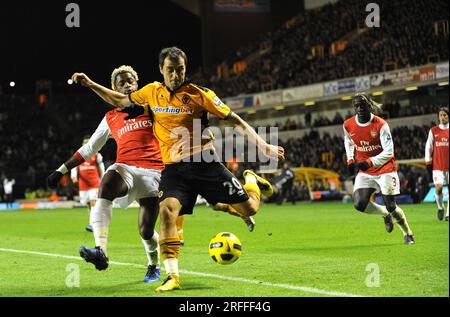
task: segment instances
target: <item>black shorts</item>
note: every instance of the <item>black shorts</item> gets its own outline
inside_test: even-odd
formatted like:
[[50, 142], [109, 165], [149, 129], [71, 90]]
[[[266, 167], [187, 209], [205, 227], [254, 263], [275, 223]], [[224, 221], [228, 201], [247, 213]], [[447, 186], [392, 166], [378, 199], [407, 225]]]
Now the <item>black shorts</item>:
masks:
[[159, 189], [160, 189], [160, 201], [169, 198], [177, 198], [182, 205], [180, 214], [192, 214], [198, 195], [200, 195], [207, 200], [209, 204], [214, 205], [218, 203], [235, 204], [247, 201], [249, 197], [236, 177], [222, 164], [218, 162], [204, 163], [206, 162], [181, 162], [167, 165], [162, 173]]

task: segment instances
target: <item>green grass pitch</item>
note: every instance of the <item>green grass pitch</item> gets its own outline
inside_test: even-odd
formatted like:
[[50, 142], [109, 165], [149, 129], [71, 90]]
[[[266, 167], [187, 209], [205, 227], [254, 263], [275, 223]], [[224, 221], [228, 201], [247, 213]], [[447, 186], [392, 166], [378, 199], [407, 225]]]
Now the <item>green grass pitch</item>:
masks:
[[[114, 209], [110, 231], [109, 256], [113, 262], [106, 271], [97, 271], [78, 257], [79, 245], [93, 246], [93, 234], [83, 231], [89, 217], [84, 209], [0, 212], [0, 296], [114, 296], [253, 297], [352, 296], [449, 296], [449, 223], [437, 221], [435, 204], [409, 205], [403, 206], [418, 244], [409, 246], [403, 244], [403, 237], [397, 225], [392, 233], [386, 234], [382, 217], [362, 214], [354, 210], [351, 204], [333, 203], [314, 203], [281, 206], [265, 205], [255, 217], [257, 224], [254, 232], [249, 233], [242, 220], [224, 213], [211, 210], [204, 206], [196, 208], [194, 215], [187, 217], [185, 223], [185, 245], [181, 252], [180, 262], [182, 290], [161, 294], [154, 292], [159, 283], [144, 284], [146, 258], [137, 228], [137, 209]], [[230, 231], [240, 237], [243, 247], [241, 259], [230, 265], [217, 265], [208, 255], [208, 241], [220, 231]], [[74, 282], [78, 274], [79, 286]]]

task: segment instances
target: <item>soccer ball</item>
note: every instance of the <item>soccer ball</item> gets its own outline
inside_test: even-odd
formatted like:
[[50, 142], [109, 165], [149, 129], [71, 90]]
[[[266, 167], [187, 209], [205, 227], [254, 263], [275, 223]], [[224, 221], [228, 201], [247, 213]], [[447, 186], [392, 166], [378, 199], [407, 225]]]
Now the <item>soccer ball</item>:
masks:
[[216, 262], [224, 265], [233, 263], [240, 257], [242, 248], [240, 240], [233, 234], [228, 232], [220, 232], [213, 238], [211, 240], [209, 244], [209, 253], [212, 259]]

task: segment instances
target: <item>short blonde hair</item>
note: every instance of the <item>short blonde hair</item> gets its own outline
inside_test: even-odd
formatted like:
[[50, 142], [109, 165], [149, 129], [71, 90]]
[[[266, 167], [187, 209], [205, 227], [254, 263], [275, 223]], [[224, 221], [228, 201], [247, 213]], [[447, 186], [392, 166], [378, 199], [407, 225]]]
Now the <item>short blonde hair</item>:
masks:
[[114, 69], [111, 75], [111, 86], [113, 90], [116, 90], [115, 82], [118, 75], [122, 74], [123, 73], [131, 73], [131, 74], [136, 80], [137, 82], [139, 79], [137, 73], [131, 66], [125, 65], [123, 65], [119, 67], [115, 69]]

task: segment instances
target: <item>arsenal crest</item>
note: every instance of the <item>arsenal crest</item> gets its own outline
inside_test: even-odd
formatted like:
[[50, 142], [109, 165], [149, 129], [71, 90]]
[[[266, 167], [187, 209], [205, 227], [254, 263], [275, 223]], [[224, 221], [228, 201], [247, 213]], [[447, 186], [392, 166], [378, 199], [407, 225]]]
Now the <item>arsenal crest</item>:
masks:
[[372, 138], [376, 138], [378, 135], [377, 131], [373, 130], [370, 132], [370, 133], [372, 137]]

